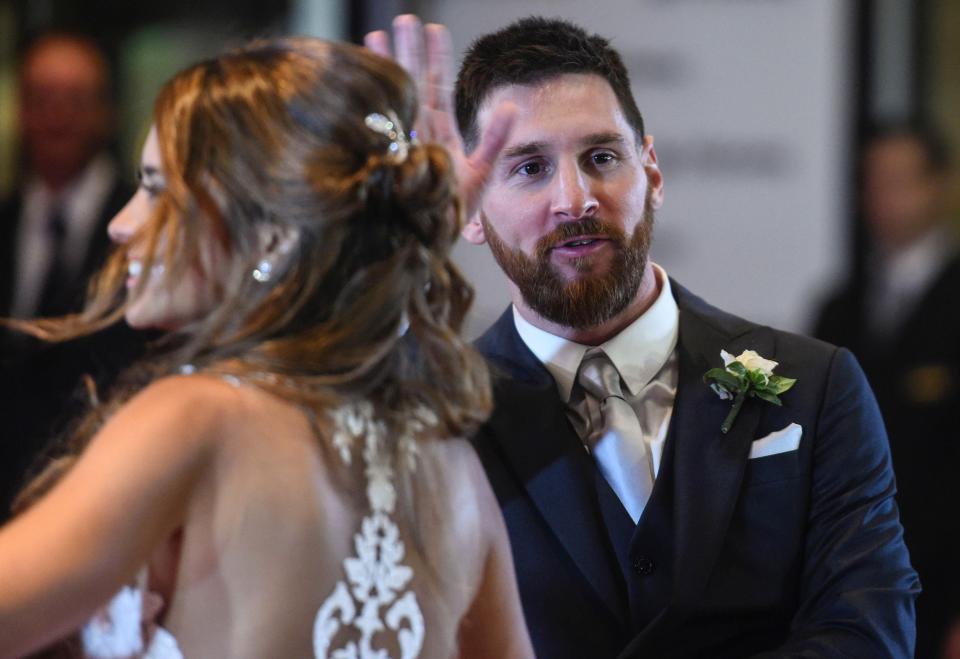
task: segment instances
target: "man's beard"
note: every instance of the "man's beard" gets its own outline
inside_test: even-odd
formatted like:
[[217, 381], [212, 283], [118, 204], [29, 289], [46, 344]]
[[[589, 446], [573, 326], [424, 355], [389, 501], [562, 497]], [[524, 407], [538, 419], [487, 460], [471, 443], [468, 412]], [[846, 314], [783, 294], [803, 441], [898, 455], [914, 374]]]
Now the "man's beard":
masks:
[[[561, 326], [581, 330], [597, 327], [619, 314], [633, 301], [639, 288], [647, 262], [652, 233], [654, 214], [648, 193], [644, 206], [643, 216], [629, 240], [622, 230], [599, 219], [589, 218], [560, 224], [538, 241], [533, 256], [528, 256], [521, 251], [507, 246], [482, 214], [481, 219], [487, 241], [496, 260], [507, 276], [518, 288], [526, 304], [542, 317]], [[585, 274], [568, 280], [550, 261], [551, 248], [581, 235], [602, 236], [611, 241], [615, 252], [605, 273], [593, 276], [588, 274], [596, 257], [590, 256], [574, 259], [570, 262], [574, 269]]]

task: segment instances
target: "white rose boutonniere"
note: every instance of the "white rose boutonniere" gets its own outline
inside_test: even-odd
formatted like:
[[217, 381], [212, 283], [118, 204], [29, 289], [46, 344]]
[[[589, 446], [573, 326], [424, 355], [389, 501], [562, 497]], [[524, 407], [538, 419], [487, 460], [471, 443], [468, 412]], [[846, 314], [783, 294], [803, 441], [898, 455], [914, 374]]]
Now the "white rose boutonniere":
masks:
[[702, 378], [721, 399], [733, 400], [732, 408], [721, 425], [721, 431], [725, 434], [729, 431], [746, 398], [755, 397], [778, 406], [782, 405], [779, 395], [789, 390], [795, 383], [796, 379], [774, 375], [774, 369], [778, 366], [777, 362], [763, 358], [753, 350], [746, 350], [736, 357], [721, 349], [724, 368], [711, 368]]

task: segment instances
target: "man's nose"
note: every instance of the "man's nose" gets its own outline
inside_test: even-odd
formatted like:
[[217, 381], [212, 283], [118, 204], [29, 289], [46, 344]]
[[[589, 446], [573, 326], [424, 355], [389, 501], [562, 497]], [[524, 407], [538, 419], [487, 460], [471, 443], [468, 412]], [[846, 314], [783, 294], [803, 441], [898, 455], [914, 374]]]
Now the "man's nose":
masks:
[[598, 202], [592, 188], [592, 183], [590, 179], [575, 162], [563, 162], [558, 167], [557, 175], [554, 180], [554, 191], [552, 209], [553, 214], [565, 221], [575, 220], [593, 215], [598, 207]]

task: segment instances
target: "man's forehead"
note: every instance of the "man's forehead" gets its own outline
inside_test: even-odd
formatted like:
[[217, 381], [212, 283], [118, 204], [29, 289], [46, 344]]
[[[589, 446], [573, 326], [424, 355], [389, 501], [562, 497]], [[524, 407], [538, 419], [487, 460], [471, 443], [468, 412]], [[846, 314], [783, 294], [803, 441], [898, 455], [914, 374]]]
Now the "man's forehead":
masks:
[[509, 102], [517, 107], [517, 117], [506, 148], [532, 142], [550, 143], [560, 140], [577, 142], [594, 141], [597, 135], [618, 135], [626, 142], [635, 143], [634, 131], [628, 122], [611, 85], [601, 76], [590, 73], [559, 74], [531, 84], [507, 84], [496, 87], [487, 96], [477, 113], [477, 125], [480, 131], [484, 129], [492, 111], [502, 103]]
[[921, 143], [911, 136], [904, 135], [887, 138], [878, 141], [868, 147], [864, 155], [864, 163], [866, 167], [876, 169], [902, 169], [925, 170], [930, 169], [930, 160], [926, 151]]
[[51, 83], [69, 83], [101, 85], [106, 81], [106, 65], [101, 56], [85, 44], [65, 39], [55, 39], [37, 46], [35, 50], [28, 54], [23, 64], [23, 78], [24, 82]]
[[880, 153], [884, 154], [893, 153], [923, 153], [923, 146], [918, 139], [911, 135], [903, 135], [895, 135], [881, 138], [868, 145], [867, 153]]

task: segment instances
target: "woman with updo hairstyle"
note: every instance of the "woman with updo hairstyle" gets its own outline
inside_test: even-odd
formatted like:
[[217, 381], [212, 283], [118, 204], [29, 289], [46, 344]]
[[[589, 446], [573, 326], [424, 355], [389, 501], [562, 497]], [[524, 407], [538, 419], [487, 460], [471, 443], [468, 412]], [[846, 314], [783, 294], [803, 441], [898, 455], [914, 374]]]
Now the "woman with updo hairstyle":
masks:
[[246, 658], [329, 657], [532, 657], [501, 513], [475, 454], [465, 440], [491, 410], [490, 378], [479, 356], [458, 337], [472, 293], [448, 257], [465, 211], [446, 150], [410, 137], [418, 109], [415, 85], [399, 66], [358, 47], [309, 39], [285, 39], [255, 43], [185, 69], [162, 88], [141, 158], [139, 190], [109, 226], [118, 248], [90, 287], [87, 305], [77, 316], [11, 324], [51, 342], [85, 335], [125, 317], [130, 326], [165, 330], [150, 357], [132, 370], [81, 421], [64, 449], [22, 494], [15, 519], [0, 531], [0, 658], [45, 651], [49, 656]]

